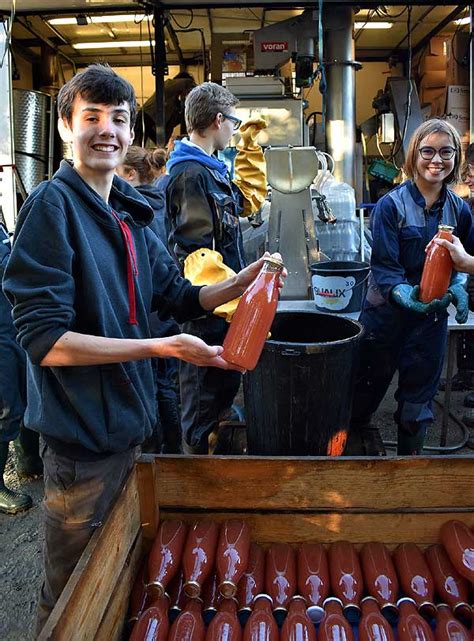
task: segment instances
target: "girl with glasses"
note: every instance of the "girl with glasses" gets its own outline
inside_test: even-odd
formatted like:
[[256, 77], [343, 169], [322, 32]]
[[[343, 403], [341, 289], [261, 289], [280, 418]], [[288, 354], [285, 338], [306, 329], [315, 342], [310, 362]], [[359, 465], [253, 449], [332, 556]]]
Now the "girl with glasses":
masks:
[[398, 428], [398, 455], [421, 454], [426, 433], [433, 422], [432, 400], [437, 391], [444, 357], [447, 332], [447, 307], [452, 302], [456, 308], [456, 321], [465, 324], [468, 314], [467, 294], [464, 287], [465, 276], [454, 272], [448, 292], [443, 299], [424, 304], [417, 299], [425, 257], [425, 247], [437, 232], [440, 224], [450, 225], [466, 246], [474, 250], [474, 239], [470, 212], [466, 203], [449, 189], [449, 185], [459, 180], [461, 146], [458, 132], [445, 121], [433, 119], [425, 122], [416, 129], [409, 143], [404, 169], [407, 180], [382, 197], [373, 212], [371, 222], [373, 241], [369, 286], [360, 319], [366, 331], [362, 346], [361, 359], [357, 380], [352, 423], [353, 431], [361, 433], [370, 428], [371, 417], [381, 402], [396, 371], [399, 375], [396, 396], [398, 406], [394, 417]]

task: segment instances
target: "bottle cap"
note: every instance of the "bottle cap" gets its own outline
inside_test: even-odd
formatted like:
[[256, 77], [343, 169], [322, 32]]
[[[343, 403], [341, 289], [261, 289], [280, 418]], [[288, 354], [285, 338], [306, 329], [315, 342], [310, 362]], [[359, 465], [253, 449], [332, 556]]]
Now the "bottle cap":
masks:
[[433, 602], [426, 601], [421, 603], [418, 607], [418, 609], [421, 615], [429, 619], [434, 617], [436, 613], [436, 607]]
[[375, 597], [371, 596], [366, 596], [361, 600], [361, 604], [362, 604], [367, 601], [373, 601], [377, 603], [378, 603], [377, 599]]
[[259, 593], [254, 597], [253, 602], [254, 604], [257, 600], [258, 599], [263, 598], [267, 600], [273, 605], [273, 598], [269, 595], [265, 593]]
[[163, 585], [159, 582], [155, 581], [147, 584], [146, 587], [147, 592], [151, 597], [156, 598], [162, 597], [165, 593], [165, 590]]
[[307, 608], [307, 612], [308, 616], [313, 623], [319, 623], [322, 619], [324, 615], [324, 611], [323, 607], [315, 605], [312, 605]]
[[381, 612], [385, 618], [390, 622], [388, 623], [394, 624], [398, 619], [399, 613], [399, 609], [395, 604], [391, 603], [383, 603], [380, 608]]
[[200, 596], [201, 592], [201, 587], [199, 583], [191, 580], [184, 583], [183, 589], [186, 595], [191, 598], [195, 598]]
[[264, 261], [278, 267], [283, 268], [284, 264], [282, 260], [277, 258], [273, 256], [266, 256], [265, 258], [264, 256]]
[[233, 582], [228, 580], [224, 580], [218, 585], [219, 593], [225, 598], [234, 598], [237, 591], [237, 586]]

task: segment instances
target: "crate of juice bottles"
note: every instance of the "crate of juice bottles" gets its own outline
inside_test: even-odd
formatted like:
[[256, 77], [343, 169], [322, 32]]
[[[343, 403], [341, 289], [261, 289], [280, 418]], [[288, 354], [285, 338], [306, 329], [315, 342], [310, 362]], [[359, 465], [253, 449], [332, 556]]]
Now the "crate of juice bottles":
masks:
[[421, 457], [406, 459], [207, 457], [144, 456], [139, 460], [104, 526], [94, 534], [38, 641], [76, 639], [151, 641], [322, 641], [399, 639], [403, 641], [472, 641], [472, 583], [474, 579], [474, 468], [471, 457]]

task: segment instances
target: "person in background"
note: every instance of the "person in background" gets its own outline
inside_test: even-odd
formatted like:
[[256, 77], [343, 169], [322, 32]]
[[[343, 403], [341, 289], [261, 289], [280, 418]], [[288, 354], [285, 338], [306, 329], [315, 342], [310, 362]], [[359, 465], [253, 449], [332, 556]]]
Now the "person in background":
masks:
[[[143, 195], [153, 209], [154, 219], [150, 226], [166, 248], [169, 231], [167, 221], [165, 196], [162, 189], [156, 187], [156, 177], [168, 177], [163, 171], [166, 161], [166, 155], [163, 149], [151, 150], [136, 146], [130, 146], [122, 164], [117, 167], [117, 174], [136, 188], [139, 193]], [[164, 453], [179, 453], [181, 449], [181, 436], [180, 413], [178, 398], [178, 363], [176, 359], [155, 359], [156, 377], [157, 421], [154, 434], [143, 447], [143, 451], [160, 451]], [[153, 313], [150, 317], [150, 327], [152, 336], [159, 338], [174, 335], [180, 333], [179, 325], [171, 318], [162, 321], [157, 313]]]
[[398, 404], [394, 419], [398, 427], [398, 455], [421, 454], [427, 431], [433, 422], [432, 400], [437, 391], [444, 358], [447, 333], [447, 308], [452, 301], [456, 309], [456, 321], [465, 323], [468, 316], [468, 297], [465, 288], [465, 274], [454, 273], [447, 293], [443, 299], [424, 304], [417, 299], [424, 262], [426, 245], [437, 232], [439, 223], [450, 225], [470, 249], [474, 249], [471, 214], [468, 205], [447, 187], [458, 180], [461, 161], [461, 146], [458, 132], [448, 123], [437, 118], [425, 122], [416, 129], [410, 141], [404, 169], [408, 179], [379, 200], [372, 214], [371, 223], [373, 243], [369, 284], [360, 319], [365, 331], [361, 347], [360, 365], [356, 379], [351, 427], [355, 436], [371, 428], [371, 418], [384, 396], [396, 370], [399, 374], [398, 387], [395, 397]]
[[[179, 125], [184, 126], [184, 104], [186, 96], [196, 84], [192, 75], [184, 71], [177, 74], [174, 78], [166, 80], [164, 84], [165, 104], [165, 146], [170, 138], [175, 127]], [[135, 128], [135, 135], [137, 144], [145, 146], [149, 140], [153, 145], [157, 145], [156, 132], [156, 124], [157, 118], [155, 93], [144, 104], [142, 108], [137, 115], [137, 120]]]
[[[434, 239], [432, 242], [444, 247], [449, 251], [455, 269], [459, 272], [463, 272], [474, 276], [474, 256], [467, 253], [461, 241], [457, 236], [453, 235], [453, 241], [451, 242], [445, 239]], [[426, 251], [429, 251], [431, 244], [429, 242]]]
[[39, 603], [37, 630], [38, 635], [93, 533], [101, 526], [135, 462], [139, 447], [151, 434], [156, 421], [155, 379], [151, 359], [177, 357], [207, 368], [231, 369], [221, 355], [224, 348], [184, 333], [159, 339], [151, 337], [149, 322], [150, 312], [171, 313], [180, 323], [198, 317], [240, 296], [258, 274], [264, 262], [263, 256], [231, 278], [213, 285], [194, 286], [182, 276], [155, 232], [148, 227], [155, 217], [149, 203], [131, 185], [115, 174], [133, 140], [136, 105], [134, 88], [105, 64], [93, 64], [71, 78], [58, 92], [58, 126], [64, 139], [73, 143], [73, 165], [64, 160], [51, 180], [42, 182], [28, 197], [19, 214], [12, 251], [3, 280], [3, 289], [13, 306], [13, 317], [20, 344], [27, 353], [28, 388], [25, 424], [41, 434], [41, 451], [44, 467], [44, 580]]
[[[21, 478], [38, 476], [42, 474], [42, 465], [39, 455], [38, 436], [24, 427], [23, 420], [26, 404], [26, 358], [23, 350], [16, 341], [16, 332], [12, 318], [12, 308], [10, 303], [0, 290], [0, 513], [14, 514], [32, 507], [32, 500], [30, 496], [13, 490], [5, 485], [4, 478], [10, 442], [14, 441], [17, 474]], [[3, 276], [11, 250], [10, 237], [5, 227], [0, 222], [0, 283]]]
[[[180, 265], [184, 276], [196, 284], [203, 281], [204, 276], [216, 282], [239, 271], [245, 264], [239, 218], [243, 194], [231, 183], [226, 165], [215, 156], [215, 152], [225, 149], [234, 133], [242, 125], [235, 112], [238, 100], [230, 91], [212, 82], [206, 82], [196, 87], [187, 95], [185, 103], [185, 117], [189, 138], [176, 142], [167, 164], [169, 181], [166, 192], [168, 213], [171, 229], [168, 247]], [[219, 372], [213, 368], [198, 369], [191, 364], [180, 363], [181, 421], [183, 433], [183, 451], [190, 454], [207, 454], [209, 450], [209, 435], [217, 431], [219, 423], [229, 412], [240, 385], [241, 375], [236, 371]], [[183, 331], [215, 344], [222, 344], [230, 318], [229, 309], [217, 309], [213, 312], [183, 325]]]
[[[474, 341], [471, 332], [460, 332], [457, 338], [457, 361], [458, 371], [453, 380], [453, 384], [460, 389], [466, 389], [470, 390], [474, 389]], [[462, 172], [462, 178], [464, 182], [469, 188], [470, 194], [467, 200], [474, 222], [474, 144], [471, 143], [466, 149], [465, 156], [465, 160]], [[470, 409], [464, 416], [463, 421], [471, 427], [474, 427], [474, 392], [469, 392], [464, 399], [464, 406]], [[474, 311], [474, 278], [471, 274], [468, 279], [467, 285], [467, 289], [469, 296], [469, 308]]]

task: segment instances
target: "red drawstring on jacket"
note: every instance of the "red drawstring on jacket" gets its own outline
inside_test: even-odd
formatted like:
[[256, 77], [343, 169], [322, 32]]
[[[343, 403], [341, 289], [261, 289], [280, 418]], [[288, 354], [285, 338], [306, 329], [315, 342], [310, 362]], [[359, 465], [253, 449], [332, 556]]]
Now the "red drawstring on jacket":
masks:
[[138, 275], [138, 270], [137, 266], [136, 253], [131, 232], [129, 227], [113, 210], [112, 213], [118, 224], [122, 235], [126, 252], [127, 262], [127, 283], [128, 289], [129, 317], [128, 322], [133, 325], [137, 325], [136, 310], [135, 285], [134, 277]]

